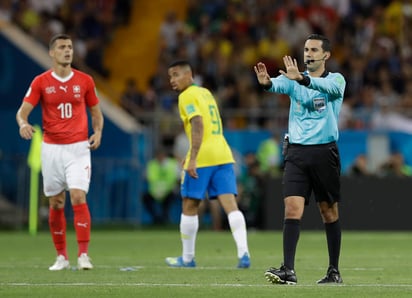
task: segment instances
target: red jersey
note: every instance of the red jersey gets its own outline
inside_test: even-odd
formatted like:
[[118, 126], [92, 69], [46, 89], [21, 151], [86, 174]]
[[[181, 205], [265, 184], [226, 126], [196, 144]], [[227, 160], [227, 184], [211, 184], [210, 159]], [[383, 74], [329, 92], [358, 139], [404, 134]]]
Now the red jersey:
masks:
[[72, 73], [66, 78], [59, 78], [51, 69], [34, 78], [23, 100], [35, 106], [40, 102], [42, 110], [42, 116], [44, 135], [44, 142], [54, 144], [67, 144], [88, 140], [88, 117], [86, 107], [90, 107], [99, 103], [95, 88], [95, 84], [91, 76], [78, 70], [72, 69]]

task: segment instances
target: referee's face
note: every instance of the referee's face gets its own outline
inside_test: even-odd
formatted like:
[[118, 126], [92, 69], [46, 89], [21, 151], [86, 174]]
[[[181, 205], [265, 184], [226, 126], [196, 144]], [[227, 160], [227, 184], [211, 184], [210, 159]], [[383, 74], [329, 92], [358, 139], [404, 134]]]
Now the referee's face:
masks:
[[312, 60], [311, 61], [311, 62], [306, 65], [307, 69], [311, 72], [313, 72], [317, 70], [324, 65], [325, 62], [328, 57], [328, 53], [323, 50], [322, 45], [322, 40], [309, 39], [305, 42], [304, 51], [304, 61]]
[[170, 84], [173, 90], [180, 92], [184, 90], [193, 83], [192, 74], [190, 68], [186, 66], [172, 66], [174, 67], [170, 67], [168, 71], [169, 79]]

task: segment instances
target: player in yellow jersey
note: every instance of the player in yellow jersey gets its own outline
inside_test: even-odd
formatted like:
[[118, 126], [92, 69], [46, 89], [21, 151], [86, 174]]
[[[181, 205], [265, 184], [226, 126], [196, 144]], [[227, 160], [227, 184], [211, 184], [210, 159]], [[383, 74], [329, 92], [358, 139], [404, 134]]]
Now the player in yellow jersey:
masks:
[[184, 128], [190, 144], [184, 163], [181, 185], [182, 209], [180, 224], [180, 230], [182, 245], [182, 256], [166, 258], [166, 263], [173, 267], [195, 267], [195, 243], [199, 225], [198, 214], [199, 204], [207, 196], [211, 199], [218, 199], [228, 217], [228, 222], [237, 246], [238, 268], [250, 268], [250, 256], [248, 248], [246, 224], [244, 216], [238, 208], [236, 198], [237, 192], [236, 179], [234, 171], [234, 160], [231, 150], [224, 137], [222, 123], [216, 101], [209, 90], [194, 84], [192, 66], [186, 61], [176, 61], [169, 66], [168, 73], [171, 86], [173, 90], [180, 92], [178, 100], [179, 113], [183, 122]]

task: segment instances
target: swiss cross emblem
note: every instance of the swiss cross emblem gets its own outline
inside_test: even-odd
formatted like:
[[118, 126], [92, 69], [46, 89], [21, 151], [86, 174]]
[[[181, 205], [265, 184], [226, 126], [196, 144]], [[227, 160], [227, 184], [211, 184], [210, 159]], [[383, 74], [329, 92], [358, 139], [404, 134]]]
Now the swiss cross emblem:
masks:
[[73, 88], [73, 93], [80, 93], [80, 86], [78, 85], [74, 85]]

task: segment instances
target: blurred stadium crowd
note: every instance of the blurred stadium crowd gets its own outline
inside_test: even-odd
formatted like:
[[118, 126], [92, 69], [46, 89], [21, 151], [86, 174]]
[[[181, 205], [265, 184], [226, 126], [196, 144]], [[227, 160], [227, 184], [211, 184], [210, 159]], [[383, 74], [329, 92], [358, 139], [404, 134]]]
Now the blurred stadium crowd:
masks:
[[[412, 132], [411, 108], [412, 104], [412, 32], [408, 29], [412, 22], [412, 0], [286, 0], [280, 1], [262, 0], [188, 0], [188, 8], [185, 20], [178, 19], [174, 10], [167, 13], [159, 29], [159, 37], [162, 41], [157, 70], [150, 79], [149, 90], [137, 90], [136, 83], [130, 80], [120, 102], [133, 115], [139, 115], [139, 122], [147, 123], [151, 117], [145, 117], [140, 111], [150, 112], [157, 108], [166, 113], [175, 111], [176, 95], [170, 91], [166, 68], [171, 61], [180, 58], [189, 59], [196, 69], [196, 80], [211, 89], [217, 96], [224, 115], [225, 126], [232, 129], [277, 127], [282, 129], [286, 127], [287, 119], [288, 98], [281, 95], [265, 94], [257, 84], [252, 68], [257, 61], [266, 62], [270, 75], [277, 76], [279, 68], [283, 67], [282, 56], [289, 54], [297, 58], [303, 70], [303, 44], [307, 36], [313, 32], [324, 34], [332, 41], [333, 48], [332, 57], [327, 63], [328, 71], [339, 71], [345, 75], [347, 82], [346, 94], [340, 119], [340, 129], [383, 129]], [[104, 49], [118, 26], [128, 26], [133, 0], [20, 0], [0, 0], [0, 18], [14, 23], [45, 45], [52, 34], [63, 31], [72, 35], [75, 41], [76, 67], [88, 66], [104, 77], [110, 76], [110, 70], [105, 68], [103, 61]]]
[[67, 33], [73, 38], [76, 54], [74, 64], [79, 68], [87, 66], [93, 69], [103, 77], [107, 77], [110, 71], [103, 66], [103, 55], [105, 46], [110, 42], [113, 33], [117, 26], [122, 25], [127, 25], [130, 16], [131, 0], [46, 0], [0, 0], [0, 20], [11, 22], [19, 26], [23, 30], [44, 45], [47, 46], [52, 35], [59, 33]]
[[164, 69], [175, 57], [189, 59], [196, 68], [198, 81], [215, 92], [225, 115], [232, 115], [224, 121], [227, 128], [286, 127], [287, 120], [288, 98], [281, 95], [265, 94], [257, 84], [252, 68], [257, 61], [264, 61], [269, 67], [269, 74], [276, 77], [279, 68], [283, 68], [282, 56], [289, 54], [297, 58], [303, 70], [303, 45], [306, 37], [313, 32], [324, 34], [332, 41], [333, 48], [332, 57], [327, 63], [328, 70], [342, 72], [347, 80], [346, 94], [340, 120], [340, 129], [374, 129], [412, 132], [411, 112], [412, 100], [412, 55], [411, 46], [412, 34], [409, 29], [412, 19], [412, 0], [379, 1], [361, 0], [289, 0], [279, 1], [261, 0], [239, 1], [193, 1], [189, 5], [186, 19], [182, 22], [176, 19], [171, 11], [159, 30], [165, 41], [159, 59], [159, 72], [153, 78], [154, 87], [168, 103], [168, 84]]

